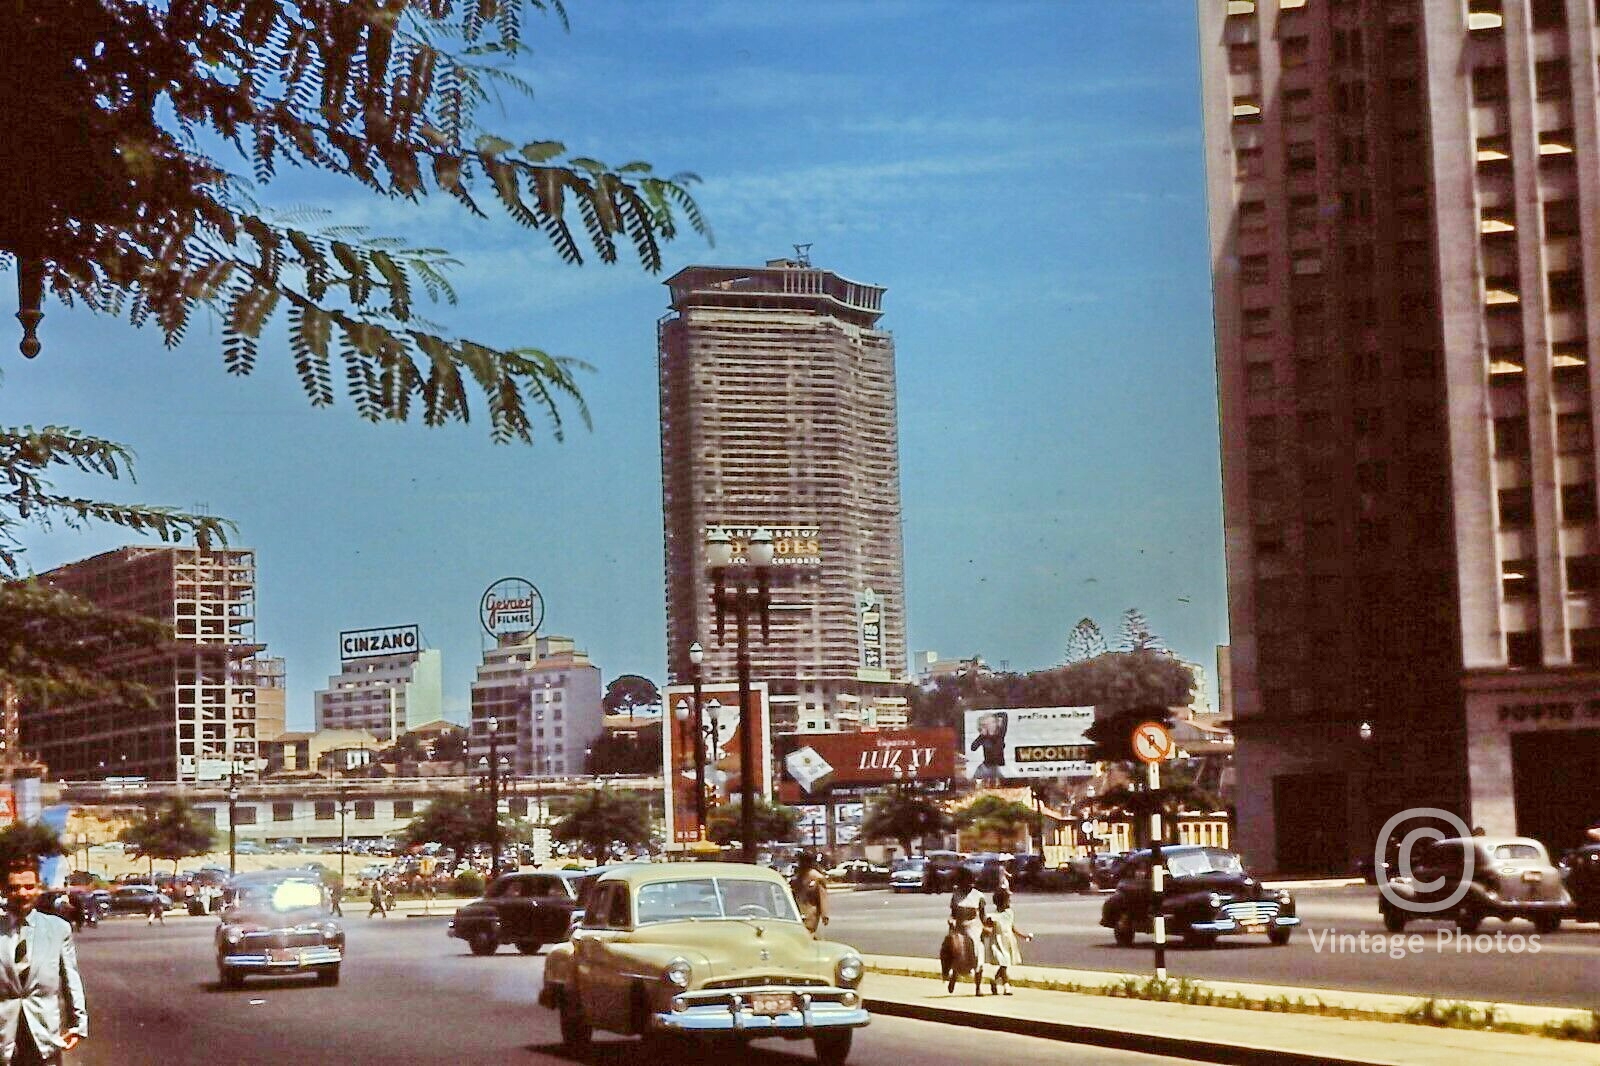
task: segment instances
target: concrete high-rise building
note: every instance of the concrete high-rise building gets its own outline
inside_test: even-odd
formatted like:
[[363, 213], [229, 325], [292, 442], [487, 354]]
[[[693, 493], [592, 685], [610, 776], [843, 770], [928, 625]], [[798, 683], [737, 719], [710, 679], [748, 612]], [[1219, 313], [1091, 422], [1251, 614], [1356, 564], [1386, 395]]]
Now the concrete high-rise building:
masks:
[[147, 707], [125, 699], [22, 708], [20, 720], [22, 748], [47, 764], [52, 777], [83, 780], [117, 776], [142, 776], [157, 780], [217, 780], [233, 769], [253, 773], [257, 768], [257, 703], [260, 687], [271, 682], [257, 677], [258, 668], [270, 675], [270, 661], [257, 658], [266, 648], [255, 639], [256, 563], [250, 549], [211, 550], [179, 546], [127, 547], [64, 566], [41, 575], [41, 581], [103, 607], [155, 618], [171, 627], [175, 649], [110, 652], [100, 666], [108, 677], [145, 684], [154, 703]]
[[1336, 869], [1373, 850], [1380, 823], [1404, 807], [1439, 806], [1493, 832], [1524, 832], [1565, 847], [1600, 800], [1600, 535], [1596, 535], [1596, 398], [1600, 396], [1600, 304], [1587, 296], [1600, 280], [1600, 124], [1597, 120], [1596, 4], [1587, 0], [1199, 0], [1223, 454], [1225, 534], [1230, 599], [1232, 716], [1238, 740], [1240, 846], [1264, 869]]
[[526, 636], [504, 639], [486, 652], [472, 685], [467, 764], [469, 773], [477, 773], [488, 752], [488, 718], [496, 718], [496, 757], [506, 759], [506, 770], [519, 777], [556, 777], [586, 774], [586, 754], [604, 728], [603, 689], [600, 670], [567, 636]]
[[441, 651], [421, 647], [420, 630], [412, 625], [341, 633], [341, 673], [329, 677], [327, 689], [315, 692], [315, 729], [364, 730], [386, 744], [415, 727], [441, 718], [443, 709]]
[[256, 731], [258, 743], [274, 739], [286, 731], [287, 708], [286, 703], [286, 663], [284, 659], [258, 657], [256, 661]]
[[769, 639], [752, 627], [752, 679], [768, 683], [775, 732], [858, 728], [863, 722], [900, 720], [906, 656], [894, 349], [891, 334], [879, 328], [884, 288], [856, 283], [802, 261], [775, 260], [762, 267], [689, 267], [668, 280], [672, 310], [659, 324], [659, 344], [666, 570], [668, 662], [676, 682], [689, 680], [688, 647], [697, 640], [705, 647], [704, 678], [729, 681], [736, 676], [734, 631], [717, 641], [703, 544], [709, 528], [726, 528], [737, 538], [762, 527], [775, 532], [778, 562], [795, 578], [775, 590]]

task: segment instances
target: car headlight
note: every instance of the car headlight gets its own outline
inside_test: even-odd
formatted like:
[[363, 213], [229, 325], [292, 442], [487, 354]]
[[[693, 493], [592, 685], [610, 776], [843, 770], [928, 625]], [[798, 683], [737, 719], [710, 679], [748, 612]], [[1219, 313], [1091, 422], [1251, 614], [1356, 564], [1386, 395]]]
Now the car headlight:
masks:
[[333, 923], [327, 923], [320, 927], [320, 932], [324, 939], [329, 940], [338, 940], [342, 935], [342, 931], [341, 927]]
[[1287, 890], [1280, 890], [1277, 896], [1279, 903], [1286, 906], [1293, 904], [1292, 894]]
[[1220, 894], [1213, 892], [1208, 897], [1208, 906], [1213, 910], [1219, 909], [1222, 905], [1223, 901]]
[[681, 957], [671, 959], [664, 969], [663, 974], [666, 981], [679, 988], [688, 988], [691, 980], [692, 972], [692, 967], [689, 961]]
[[229, 944], [237, 944], [241, 942], [244, 936], [243, 931], [237, 928], [232, 928], [226, 931], [225, 937]]
[[837, 983], [843, 987], [853, 987], [861, 981], [864, 971], [864, 963], [860, 957], [852, 953], [841, 957], [836, 964], [836, 975]]

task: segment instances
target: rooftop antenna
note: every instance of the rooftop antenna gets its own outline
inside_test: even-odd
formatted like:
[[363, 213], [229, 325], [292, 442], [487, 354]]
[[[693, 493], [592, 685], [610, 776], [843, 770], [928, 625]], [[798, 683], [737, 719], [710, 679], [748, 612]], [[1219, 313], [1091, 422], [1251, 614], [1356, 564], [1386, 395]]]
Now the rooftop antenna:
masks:
[[812, 266], [809, 253], [812, 246], [811, 242], [803, 244], [794, 244], [793, 246], [797, 263], [802, 267], [810, 268]]

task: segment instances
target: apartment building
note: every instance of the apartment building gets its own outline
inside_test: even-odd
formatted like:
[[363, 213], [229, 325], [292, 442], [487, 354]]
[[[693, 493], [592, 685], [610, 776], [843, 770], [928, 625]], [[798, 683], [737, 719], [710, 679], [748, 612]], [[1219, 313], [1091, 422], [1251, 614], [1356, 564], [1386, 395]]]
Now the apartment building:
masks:
[[856, 729], [865, 723], [903, 721], [906, 650], [894, 349], [891, 334], [879, 328], [884, 288], [851, 281], [800, 259], [777, 259], [761, 267], [688, 267], [668, 280], [672, 309], [658, 328], [665, 535], [668, 661], [675, 682], [689, 681], [688, 648], [696, 640], [705, 647], [704, 678], [712, 682], [736, 678], [735, 642], [731, 628], [718, 640], [703, 550], [707, 530], [723, 527], [739, 537], [761, 528], [773, 531], [786, 579], [776, 590], [766, 638], [753, 626], [750, 647], [753, 678], [769, 685], [774, 732]]
[[364, 730], [388, 745], [405, 732], [443, 717], [442, 652], [424, 647], [419, 627], [412, 625], [342, 632], [340, 636], [341, 673], [329, 677], [327, 687], [314, 693], [316, 730]]
[[1438, 806], [1492, 832], [1524, 832], [1566, 846], [1600, 803], [1600, 587], [1594, 424], [1600, 321], [1590, 289], [1600, 277], [1600, 153], [1595, 0], [1199, 0], [1208, 193], [1212, 238], [1230, 617], [1230, 704], [1238, 743], [1240, 845], [1264, 870], [1336, 869], [1372, 851], [1380, 824], [1403, 808]]
[[108, 676], [148, 686], [153, 705], [111, 700], [22, 708], [19, 720], [22, 748], [47, 764], [51, 777], [84, 781], [115, 776], [138, 776], [167, 781], [217, 780], [233, 768], [252, 771], [257, 767], [257, 702], [261, 685], [271, 688], [272, 662], [259, 657], [266, 647], [255, 639], [256, 558], [250, 549], [215, 550], [183, 546], [126, 547], [41, 574], [42, 581], [103, 607], [155, 618], [171, 627], [176, 647], [170, 650], [130, 650], [109, 656], [101, 665]]
[[495, 718], [495, 760], [505, 759], [504, 771], [516, 777], [557, 777], [586, 774], [586, 753], [604, 729], [603, 690], [600, 670], [570, 637], [525, 635], [503, 638], [486, 651], [472, 686], [467, 768], [470, 774], [486, 767], [490, 750], [488, 720]]

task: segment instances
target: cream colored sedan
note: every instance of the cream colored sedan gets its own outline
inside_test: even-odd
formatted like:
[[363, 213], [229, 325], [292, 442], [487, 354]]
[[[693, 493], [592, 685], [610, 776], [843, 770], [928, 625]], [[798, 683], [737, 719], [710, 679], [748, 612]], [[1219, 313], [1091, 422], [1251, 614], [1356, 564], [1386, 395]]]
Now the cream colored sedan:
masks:
[[582, 1050], [595, 1030], [637, 1035], [660, 1046], [691, 1041], [812, 1040], [822, 1066], [844, 1066], [854, 1030], [870, 1023], [859, 988], [865, 971], [861, 957], [846, 945], [813, 939], [803, 926], [786, 881], [768, 868], [732, 863], [631, 864], [610, 868], [590, 887], [583, 918], [568, 942], [549, 949], [539, 1003], [560, 1012], [562, 1037], [569, 1049]]

